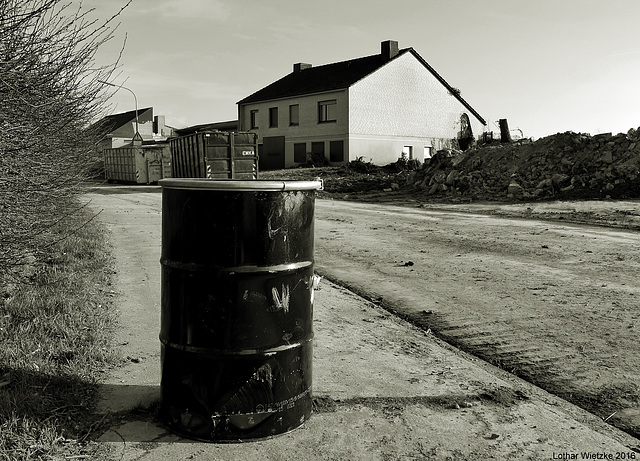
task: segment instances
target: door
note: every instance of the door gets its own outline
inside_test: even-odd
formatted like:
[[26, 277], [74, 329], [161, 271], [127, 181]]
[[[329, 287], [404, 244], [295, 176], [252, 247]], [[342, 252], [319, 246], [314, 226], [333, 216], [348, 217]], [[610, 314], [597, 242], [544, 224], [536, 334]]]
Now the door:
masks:
[[259, 159], [259, 166], [260, 170], [266, 170], [285, 169], [285, 136], [274, 136], [272, 137], [264, 137], [263, 139], [262, 152]]

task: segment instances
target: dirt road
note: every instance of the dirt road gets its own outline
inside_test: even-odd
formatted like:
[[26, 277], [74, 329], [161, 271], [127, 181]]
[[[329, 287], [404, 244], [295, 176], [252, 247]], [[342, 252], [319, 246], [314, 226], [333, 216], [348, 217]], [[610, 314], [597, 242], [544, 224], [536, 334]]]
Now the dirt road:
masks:
[[[559, 226], [542, 222], [498, 219], [453, 212], [444, 213], [319, 200], [316, 205], [316, 270], [331, 279], [342, 280], [375, 302], [370, 302], [325, 280], [317, 294], [314, 309], [313, 417], [300, 429], [274, 439], [246, 444], [204, 444], [186, 440], [167, 432], [150, 413], [130, 411], [138, 405], [152, 405], [159, 400], [160, 198], [159, 188], [106, 186], [85, 195], [110, 231], [117, 271], [114, 289], [121, 325], [118, 340], [122, 350], [123, 366], [111, 372], [104, 384], [100, 411], [119, 415], [98, 441], [112, 447], [113, 459], [147, 460], [200, 459], [434, 459], [559, 459], [560, 455], [601, 452], [635, 459], [639, 441], [603, 424], [602, 420], [439, 341], [431, 332], [491, 357], [516, 360], [545, 382], [590, 389], [586, 377], [565, 373], [566, 381], [554, 381], [562, 366], [582, 367], [610, 388], [621, 382], [631, 387], [634, 357], [617, 350], [616, 357], [595, 350], [601, 344], [583, 342], [585, 351], [612, 363], [620, 357], [629, 368], [614, 381], [603, 374], [609, 369], [556, 351], [552, 335], [561, 337], [572, 314], [571, 293], [588, 304], [592, 316], [597, 294], [608, 289], [636, 297], [631, 273], [633, 233]], [[619, 252], [622, 244], [628, 245], [625, 261], [629, 271], [616, 278], [610, 270], [596, 286], [572, 271], [578, 260], [614, 250], [594, 243], [602, 232]], [[581, 239], [593, 240], [590, 251], [572, 256], [574, 264], [563, 263], [566, 244]], [[382, 309], [379, 305], [397, 310], [423, 327], [417, 328]], [[625, 405], [626, 422], [633, 418], [635, 402]], [[555, 323], [545, 318], [555, 311], [563, 314]], [[532, 243], [534, 235], [547, 237], [544, 243]], [[567, 361], [566, 365], [550, 360], [554, 356]], [[573, 345], [570, 336], [562, 344]], [[604, 341], [618, 338], [611, 333]], [[632, 309], [628, 303], [619, 312]], [[554, 323], [555, 331], [544, 323]]]
[[638, 336], [640, 330], [639, 233], [605, 228], [447, 211], [439, 211], [340, 201], [321, 201], [317, 206], [316, 243], [317, 271], [380, 303], [449, 342], [513, 373], [596, 414], [609, 422], [634, 434], [640, 434], [640, 399], [638, 390], [640, 363]]
[[115, 285], [113, 292], [121, 326], [117, 331], [116, 344], [122, 348], [123, 365], [111, 371], [103, 386], [103, 398], [99, 406], [99, 412], [117, 412], [129, 410], [139, 405], [148, 405], [160, 399], [159, 384], [159, 372], [160, 350], [157, 346], [160, 327], [160, 296], [161, 284], [159, 259], [161, 240], [161, 197], [158, 187], [147, 188], [141, 187], [134, 189], [119, 187], [107, 187], [85, 196], [91, 208], [102, 214], [101, 218], [110, 231], [110, 241], [117, 266]]

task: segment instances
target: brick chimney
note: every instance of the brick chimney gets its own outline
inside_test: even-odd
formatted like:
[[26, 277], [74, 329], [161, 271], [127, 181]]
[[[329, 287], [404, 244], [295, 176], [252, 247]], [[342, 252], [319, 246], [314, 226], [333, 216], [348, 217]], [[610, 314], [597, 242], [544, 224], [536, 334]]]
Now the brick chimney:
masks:
[[302, 71], [306, 69], [312, 68], [312, 64], [306, 63], [297, 63], [293, 65], [293, 72], [298, 72]]
[[399, 52], [398, 41], [389, 40], [381, 42], [381, 55], [384, 60], [389, 60], [393, 58], [398, 55]]

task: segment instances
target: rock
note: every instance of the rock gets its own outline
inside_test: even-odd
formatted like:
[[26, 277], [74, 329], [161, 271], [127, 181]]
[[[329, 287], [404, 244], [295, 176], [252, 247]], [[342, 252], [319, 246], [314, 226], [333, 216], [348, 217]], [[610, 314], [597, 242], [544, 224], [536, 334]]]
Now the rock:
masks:
[[557, 173], [552, 176], [551, 181], [552, 185], [556, 188], [560, 188], [566, 186], [570, 181], [570, 176], [569, 176], [565, 174], [561, 174]]
[[508, 195], [510, 195], [516, 198], [520, 198], [524, 196], [525, 191], [523, 187], [519, 184], [518, 183], [513, 181], [509, 185], [507, 191]]
[[459, 173], [458, 170], [451, 170], [451, 171], [447, 176], [445, 180], [445, 184], [449, 186], [453, 185], [453, 184], [458, 177]]
[[536, 187], [536, 189], [541, 189], [552, 188], [553, 184], [552, 179], [545, 179], [541, 181], [540, 181]]
[[603, 152], [600, 158], [600, 161], [610, 164], [613, 162], [613, 156], [612, 151], [607, 151]]

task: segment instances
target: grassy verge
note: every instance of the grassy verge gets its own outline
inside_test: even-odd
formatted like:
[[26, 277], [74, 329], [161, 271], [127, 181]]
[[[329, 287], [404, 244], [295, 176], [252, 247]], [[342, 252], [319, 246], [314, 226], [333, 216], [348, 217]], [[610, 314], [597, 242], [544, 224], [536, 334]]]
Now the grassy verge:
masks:
[[86, 210], [82, 210], [51, 230], [50, 240], [56, 243], [32, 256], [30, 265], [0, 286], [0, 460], [65, 459], [99, 459], [98, 446], [87, 441], [100, 422], [93, 413], [100, 378], [107, 368], [117, 363], [112, 341], [115, 318], [111, 307], [109, 287], [114, 269], [105, 232]]

